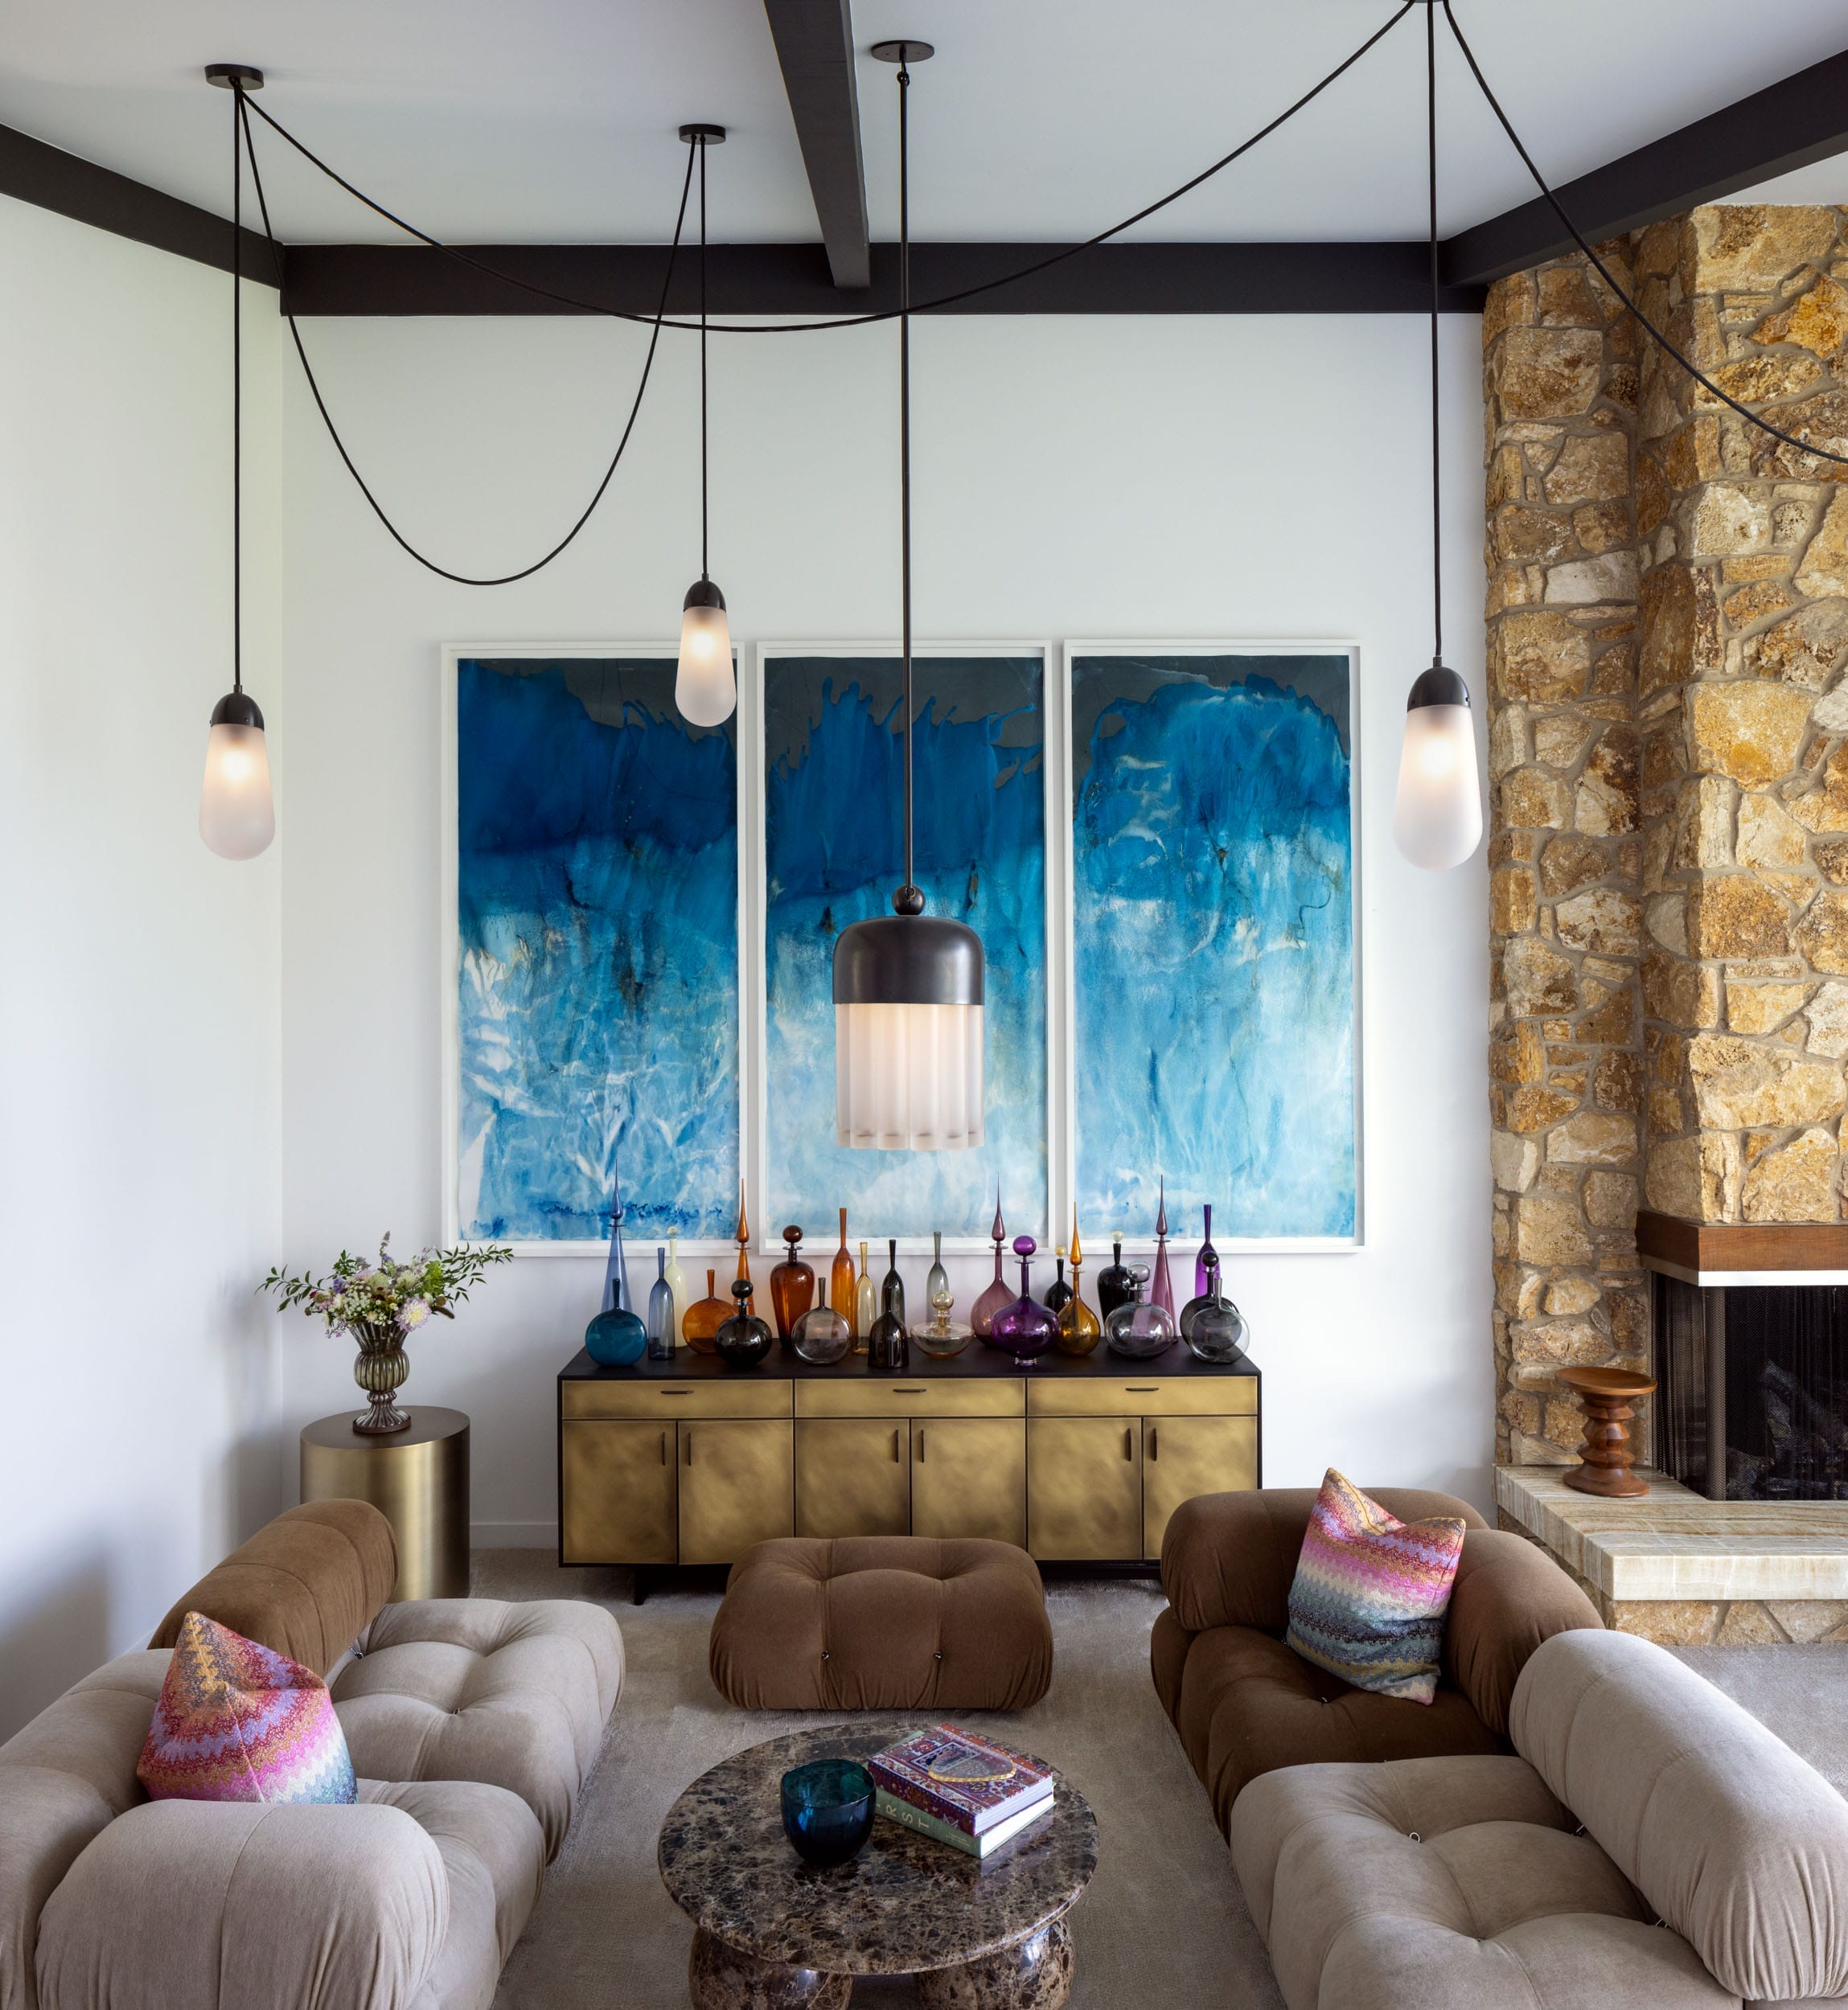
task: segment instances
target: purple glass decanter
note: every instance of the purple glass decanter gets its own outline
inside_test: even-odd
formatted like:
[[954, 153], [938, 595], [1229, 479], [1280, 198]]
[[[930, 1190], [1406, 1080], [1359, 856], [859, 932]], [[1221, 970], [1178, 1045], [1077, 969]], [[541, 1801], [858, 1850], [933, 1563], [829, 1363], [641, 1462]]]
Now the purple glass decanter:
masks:
[[1156, 1249], [1151, 1295], [1152, 1302], [1161, 1306], [1172, 1316], [1177, 1313], [1167, 1253], [1168, 1221], [1165, 1212], [1164, 1175], [1161, 1181], [1158, 1219], [1156, 1225]]
[[1057, 1319], [1031, 1296], [1029, 1265], [1037, 1246], [1033, 1237], [1024, 1235], [1015, 1238], [1012, 1247], [1021, 1262], [1021, 1295], [995, 1315], [988, 1337], [992, 1345], [1012, 1353], [1018, 1366], [1027, 1368], [1056, 1343], [1058, 1330]]
[[980, 1293], [971, 1308], [971, 1323], [974, 1334], [985, 1340], [992, 1339], [992, 1323], [996, 1316], [1011, 1302], [1009, 1289], [1003, 1277], [1003, 1248], [1004, 1229], [997, 1188], [997, 1205], [991, 1233], [995, 1246], [994, 1281]]

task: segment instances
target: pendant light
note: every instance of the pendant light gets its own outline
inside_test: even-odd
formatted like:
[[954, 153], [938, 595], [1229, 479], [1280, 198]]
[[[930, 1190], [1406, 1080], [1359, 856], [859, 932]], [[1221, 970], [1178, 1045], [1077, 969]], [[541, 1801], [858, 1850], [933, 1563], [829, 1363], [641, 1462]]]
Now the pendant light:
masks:
[[1469, 691], [1464, 679], [1442, 661], [1442, 607], [1439, 351], [1439, 276], [1437, 235], [1437, 150], [1435, 0], [1427, 0], [1427, 95], [1432, 475], [1431, 478], [1434, 617], [1434, 659], [1411, 686], [1394, 810], [1394, 839], [1403, 856], [1418, 867], [1439, 871], [1460, 864], [1476, 851], [1482, 834], [1482, 809]]
[[680, 128], [680, 137], [697, 149], [700, 215], [700, 332], [701, 531], [701, 575], [685, 595], [676, 687], [676, 708], [688, 723], [710, 728], [721, 725], [736, 709], [736, 683], [725, 602], [722, 592], [708, 576], [706, 152], [709, 145], [724, 143], [726, 129], [713, 124], [689, 124]]
[[905, 882], [892, 896], [893, 915], [852, 923], [837, 937], [832, 975], [836, 1025], [836, 1132], [840, 1146], [889, 1150], [962, 1149], [980, 1145], [984, 1137], [983, 1055], [984, 954], [975, 931], [958, 921], [924, 915], [924, 895], [914, 883], [912, 747], [913, 687], [911, 591], [909, 315], [908, 62], [927, 60], [933, 47], [916, 39], [877, 43], [870, 53], [897, 65], [900, 148], [900, 407]]
[[232, 92], [233, 174], [232, 254], [233, 608], [233, 687], [211, 711], [199, 816], [199, 834], [208, 848], [221, 857], [237, 861], [254, 858], [267, 848], [274, 837], [275, 822], [262, 712], [241, 685], [241, 94], [262, 87], [262, 72], [243, 64], [213, 64], [205, 71], [208, 83]]

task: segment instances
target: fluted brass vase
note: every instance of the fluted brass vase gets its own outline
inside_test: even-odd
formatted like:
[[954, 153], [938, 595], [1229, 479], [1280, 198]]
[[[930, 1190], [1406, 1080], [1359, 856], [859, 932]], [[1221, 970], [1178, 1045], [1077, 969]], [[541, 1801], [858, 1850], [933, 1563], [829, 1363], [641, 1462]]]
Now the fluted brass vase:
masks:
[[396, 1393], [408, 1377], [409, 1364], [400, 1331], [395, 1323], [351, 1320], [347, 1326], [359, 1348], [354, 1369], [355, 1382], [370, 1396], [369, 1407], [354, 1419], [354, 1430], [363, 1434], [387, 1435], [409, 1429], [412, 1420], [408, 1412], [395, 1405]]

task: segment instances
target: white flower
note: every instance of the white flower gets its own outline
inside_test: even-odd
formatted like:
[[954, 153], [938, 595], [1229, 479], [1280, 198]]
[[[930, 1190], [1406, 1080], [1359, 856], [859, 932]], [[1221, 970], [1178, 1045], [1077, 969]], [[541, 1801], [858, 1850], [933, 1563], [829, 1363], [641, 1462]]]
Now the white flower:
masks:
[[412, 1298], [399, 1309], [396, 1317], [400, 1330], [408, 1334], [425, 1323], [431, 1315], [431, 1308], [427, 1300], [421, 1298]]

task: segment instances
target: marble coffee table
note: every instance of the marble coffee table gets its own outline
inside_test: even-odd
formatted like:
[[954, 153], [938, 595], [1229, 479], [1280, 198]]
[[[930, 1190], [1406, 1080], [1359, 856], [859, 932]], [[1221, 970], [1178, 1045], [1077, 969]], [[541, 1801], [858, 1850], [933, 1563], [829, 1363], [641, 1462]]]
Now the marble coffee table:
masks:
[[914, 1975], [924, 2003], [936, 2010], [1058, 2010], [1070, 1992], [1074, 1954], [1066, 1913], [1082, 1895], [1096, 1866], [1097, 1827], [1089, 1804], [1058, 1775], [1054, 1812], [1002, 1846], [984, 1863], [881, 1818], [859, 1857], [833, 1870], [811, 1869], [796, 1856], [782, 1830], [780, 1777], [793, 1766], [825, 1757], [862, 1760], [925, 1724], [896, 1719], [806, 1730], [760, 1744], [719, 1763], [692, 1783], [671, 1808], [659, 1837], [658, 1860], [666, 1889], [696, 1926], [688, 1973], [694, 2010], [846, 2010], [854, 1975]]

